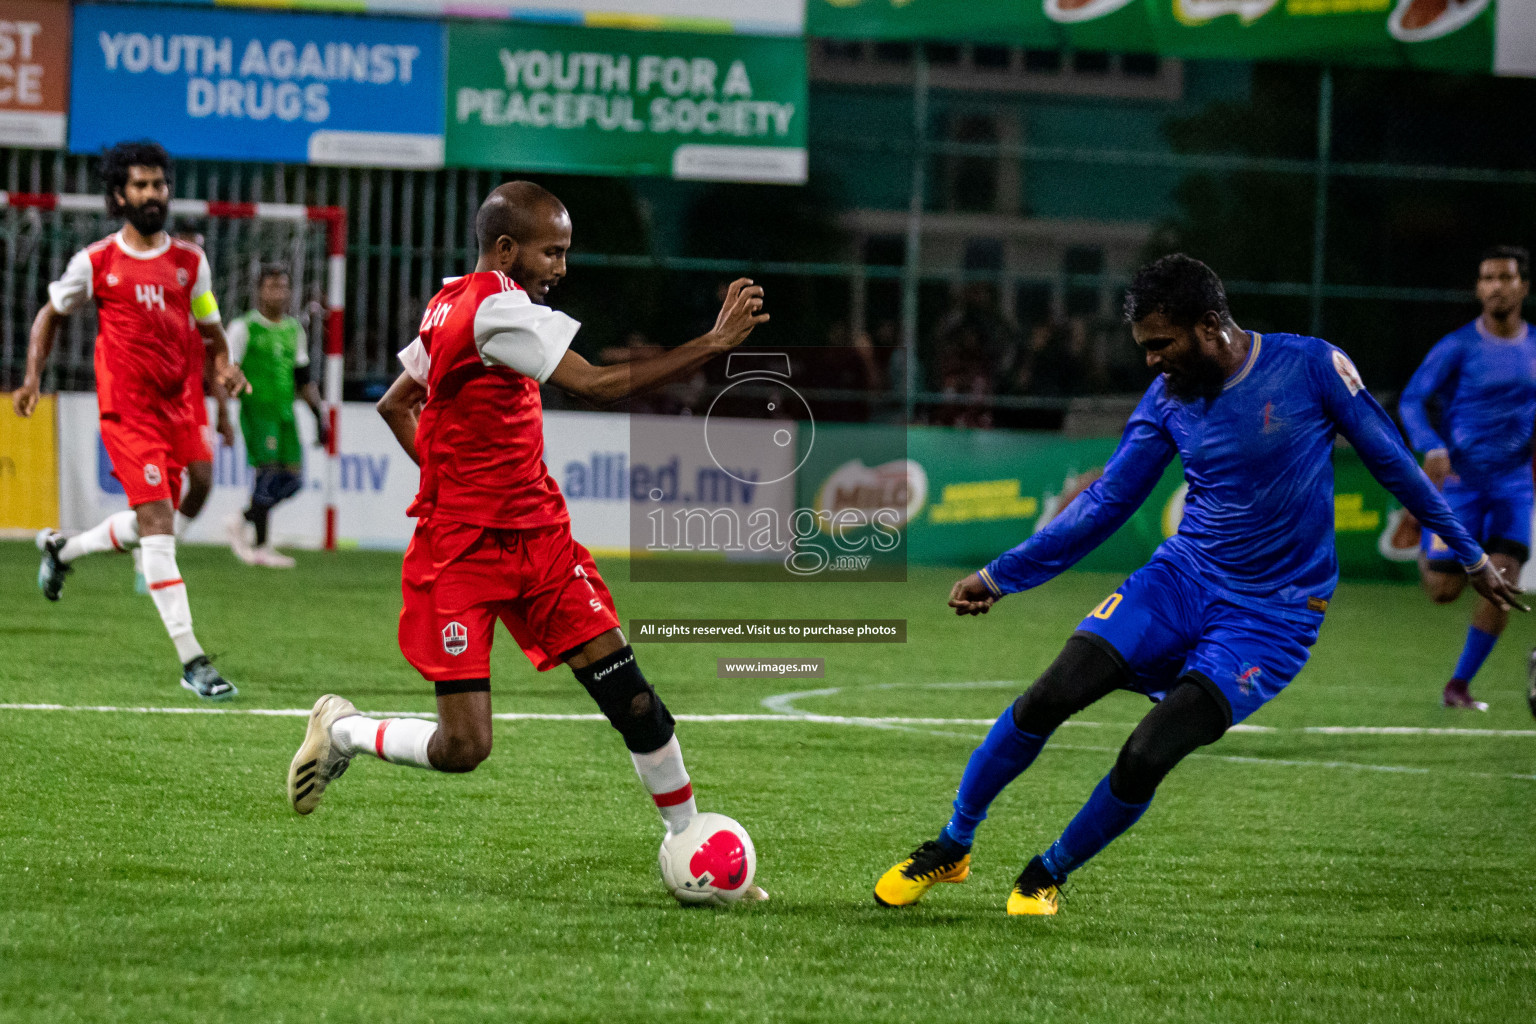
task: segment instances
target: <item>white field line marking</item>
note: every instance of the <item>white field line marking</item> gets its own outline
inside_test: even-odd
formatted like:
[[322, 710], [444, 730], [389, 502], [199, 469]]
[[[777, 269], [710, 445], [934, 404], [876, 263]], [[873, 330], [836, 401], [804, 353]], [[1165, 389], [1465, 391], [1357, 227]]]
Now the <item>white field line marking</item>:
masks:
[[[792, 709], [788, 712], [766, 713], [677, 714], [678, 721], [702, 723], [761, 722], [789, 722], [876, 727], [893, 726], [991, 726], [995, 718], [971, 718], [823, 715]], [[1536, 738], [1536, 730], [1421, 727], [1321, 726], [1290, 728], [1239, 725], [1228, 732], [1317, 734], [1322, 735], [1445, 736], [1492, 738]], [[307, 717], [309, 709], [290, 708], [176, 707], [69, 705], [50, 703], [0, 703], [0, 711], [72, 711], [180, 715], [235, 715], [281, 717]], [[601, 713], [494, 713], [493, 719], [507, 721], [606, 721]], [[361, 714], [377, 717], [436, 718], [435, 713], [412, 711], [365, 711]], [[1110, 723], [1070, 720], [1063, 725], [1090, 728], [1128, 728], [1135, 723]], [[810, 691], [819, 695], [839, 691]], [[806, 696], [802, 694], [780, 695], [784, 697]], [[764, 705], [777, 698], [766, 698]]]
[[[1394, 774], [1428, 775], [1433, 774], [1453, 774], [1487, 779], [1536, 781], [1536, 774], [1496, 773], [1456, 771], [1446, 772], [1425, 767], [1382, 765], [1343, 761], [1327, 761], [1212, 754], [1196, 752], [1189, 754], [1189, 758], [1216, 760], [1236, 764], [1266, 766], [1338, 769]], [[1062, 744], [1048, 744], [1047, 749], [1117, 753], [1120, 748]]]
[[[992, 725], [992, 719], [962, 719], [886, 718], [781, 713], [757, 714], [676, 715], [678, 721], [701, 723], [757, 722], [770, 721], [861, 726], [926, 733], [937, 736], [979, 741], [981, 736], [911, 728], [915, 725], [951, 724]], [[143, 714], [308, 717], [309, 709], [263, 709], [257, 708], [88, 706], [41, 703], [0, 703], [0, 711], [63, 711]], [[1323, 761], [1196, 753], [1190, 757], [1261, 766], [1330, 768], [1400, 774], [1437, 774], [1437, 769], [1337, 761]], [[602, 713], [572, 714], [549, 713], [495, 713], [493, 719], [505, 721], [559, 721], [606, 722]], [[1406, 732], [1394, 727], [1388, 735], [1533, 736], [1536, 730], [1483, 730], [1419, 729]], [[1480, 778], [1536, 781], [1536, 774], [1457, 772], [1453, 773]], [[1050, 749], [1107, 753], [1115, 753], [1119, 748], [1053, 743]], [[367, 716], [435, 719], [433, 713], [363, 711]], [[1350, 730], [1354, 727], [1316, 727], [1292, 731], [1302, 732]]]

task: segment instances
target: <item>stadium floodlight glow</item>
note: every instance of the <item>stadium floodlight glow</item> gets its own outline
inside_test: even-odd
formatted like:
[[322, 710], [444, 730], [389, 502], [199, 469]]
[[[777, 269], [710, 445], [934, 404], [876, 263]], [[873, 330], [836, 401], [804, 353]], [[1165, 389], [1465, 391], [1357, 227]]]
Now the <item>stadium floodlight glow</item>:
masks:
[[[324, 478], [325, 504], [324, 549], [335, 550], [337, 537], [337, 495], [339, 479], [339, 430], [344, 364], [344, 341], [343, 328], [345, 307], [347, 224], [346, 213], [343, 207], [260, 202], [248, 203], [209, 200], [172, 199], [169, 212], [180, 216], [228, 220], [247, 220], [322, 224], [326, 231], [326, 267], [324, 343], [325, 359], [324, 403], [329, 430], [326, 471]], [[33, 209], [48, 212], [86, 213], [99, 214], [103, 209], [103, 196], [96, 194], [0, 192], [0, 208]]]

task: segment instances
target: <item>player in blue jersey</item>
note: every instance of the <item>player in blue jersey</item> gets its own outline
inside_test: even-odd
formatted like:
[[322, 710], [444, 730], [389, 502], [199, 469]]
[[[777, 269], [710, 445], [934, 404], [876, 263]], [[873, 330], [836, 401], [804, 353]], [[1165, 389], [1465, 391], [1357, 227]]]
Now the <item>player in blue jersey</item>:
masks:
[[1040, 532], [954, 585], [948, 603], [960, 615], [984, 614], [1001, 597], [1038, 586], [1071, 566], [1120, 527], [1148, 496], [1175, 455], [1181, 458], [1189, 489], [1182, 523], [1148, 563], [1088, 614], [1048, 670], [1000, 716], [967, 764], [948, 825], [878, 880], [874, 898], [885, 907], [913, 904], [937, 881], [959, 882], [968, 876], [973, 835], [996, 794], [1029, 766], [1054, 730], [1071, 716], [1118, 688], [1141, 692], [1156, 702], [1123, 746], [1113, 767], [1057, 840], [1023, 869], [1007, 901], [1008, 914], [1055, 914], [1066, 877], [1142, 817], [1163, 777], [1189, 752], [1215, 741], [1278, 694], [1304, 666], [1337, 581], [1331, 452], [1336, 434], [1351, 441], [1375, 477], [1445, 540], [1475, 589], [1498, 607], [1518, 606], [1519, 594], [1462, 526], [1418, 465], [1344, 353], [1319, 338], [1245, 332], [1232, 320], [1218, 276], [1197, 260], [1174, 254], [1139, 270], [1126, 295], [1126, 318], [1150, 368], [1160, 372], [1133, 414], [1102, 476]]
[[[1482, 254], [1476, 294], [1483, 308], [1480, 317], [1439, 341], [1409, 382], [1398, 409], [1413, 448], [1424, 454], [1423, 471], [1443, 492], [1445, 500], [1505, 576], [1515, 580], [1529, 555], [1533, 498], [1532, 442], [1536, 419], [1536, 336], [1520, 314], [1529, 290], [1529, 254], [1523, 247], [1499, 246]], [[1478, 600], [1462, 652], [1442, 693], [1443, 706], [1485, 711], [1488, 704], [1473, 699], [1468, 687], [1507, 624], [1508, 612], [1486, 600]], [[1426, 529], [1421, 535], [1420, 571], [1424, 588], [1436, 603], [1451, 603], [1461, 595], [1466, 578], [1443, 537]], [[1439, 405], [1438, 429], [1431, 423], [1430, 404]]]

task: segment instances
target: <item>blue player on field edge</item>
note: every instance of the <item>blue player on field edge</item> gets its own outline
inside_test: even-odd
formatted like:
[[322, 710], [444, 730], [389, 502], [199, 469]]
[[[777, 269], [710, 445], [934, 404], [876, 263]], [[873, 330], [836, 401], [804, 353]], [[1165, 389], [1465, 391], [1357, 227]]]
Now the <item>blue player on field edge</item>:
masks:
[[[1410, 444], [1424, 454], [1423, 469], [1464, 525], [1507, 578], [1517, 579], [1530, 550], [1533, 497], [1532, 444], [1536, 415], [1536, 339], [1521, 314], [1529, 289], [1529, 253], [1518, 246], [1495, 246], [1480, 258], [1476, 294], [1484, 310], [1478, 318], [1439, 340], [1412, 377], [1398, 406]], [[1478, 600], [1461, 654], [1442, 693], [1443, 706], [1484, 711], [1488, 705], [1471, 697], [1470, 684], [1507, 625], [1508, 612], [1484, 600]], [[1466, 578], [1441, 537], [1422, 530], [1419, 564], [1424, 588], [1435, 603], [1452, 603], [1461, 595]], [[1430, 403], [1439, 403], [1439, 429], [1431, 422]]]
[[1126, 295], [1126, 318], [1150, 368], [1160, 372], [1133, 414], [1104, 474], [1043, 530], [953, 586], [948, 603], [961, 615], [985, 614], [1000, 597], [1034, 588], [1067, 569], [1118, 529], [1147, 498], [1176, 454], [1181, 458], [1189, 491], [1181, 526], [1147, 563], [1088, 615], [1046, 672], [1000, 716], [966, 766], [948, 825], [878, 880], [874, 899], [884, 907], [914, 904], [936, 882], [960, 882], [968, 875], [974, 833], [997, 794], [1031, 764], [1055, 728], [1117, 688], [1143, 693], [1156, 702], [1120, 750], [1117, 761], [1058, 839], [1023, 869], [1007, 901], [1008, 914], [1054, 915], [1065, 878], [1141, 818], [1163, 778], [1179, 761], [1271, 701], [1303, 668], [1337, 582], [1331, 453], [1336, 434], [1350, 440], [1374, 476], [1445, 542], [1477, 591], [1499, 608], [1520, 607], [1519, 594], [1462, 526], [1404, 446], [1393, 423], [1366, 390], [1347, 355], [1319, 338], [1244, 332], [1232, 319], [1221, 282], [1205, 264], [1181, 254], [1162, 258], [1138, 271]]

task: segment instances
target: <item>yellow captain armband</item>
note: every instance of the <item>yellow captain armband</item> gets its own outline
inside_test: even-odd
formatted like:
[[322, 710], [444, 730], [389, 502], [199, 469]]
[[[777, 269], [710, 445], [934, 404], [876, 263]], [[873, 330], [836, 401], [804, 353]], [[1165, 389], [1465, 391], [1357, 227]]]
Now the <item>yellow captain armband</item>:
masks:
[[207, 322], [218, 318], [219, 312], [217, 301], [211, 290], [198, 296], [194, 297], [191, 303], [191, 311], [195, 319], [200, 322]]

